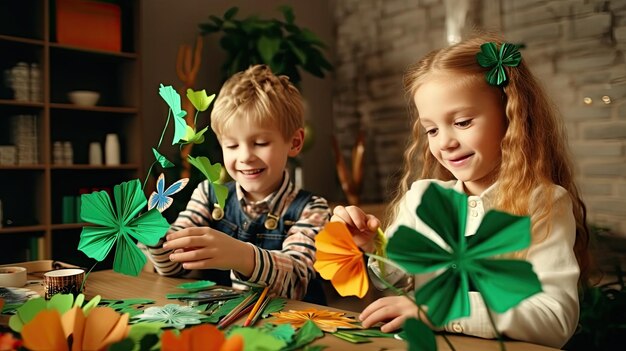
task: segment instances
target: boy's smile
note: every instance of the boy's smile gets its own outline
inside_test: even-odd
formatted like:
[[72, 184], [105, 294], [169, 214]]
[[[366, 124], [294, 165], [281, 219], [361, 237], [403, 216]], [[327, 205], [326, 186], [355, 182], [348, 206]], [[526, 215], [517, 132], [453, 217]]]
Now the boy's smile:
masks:
[[468, 193], [475, 195], [480, 194], [495, 181], [494, 173], [499, 169], [501, 155], [500, 144], [506, 132], [506, 124], [500, 91], [481, 81], [478, 83], [465, 80], [459, 80], [457, 75], [445, 74], [436, 74], [428, 78], [416, 92], [414, 99], [422, 125], [428, 138], [429, 148], [434, 157], [459, 180], [463, 182]]
[[281, 184], [288, 157], [297, 155], [300, 149], [299, 147], [293, 148], [294, 144], [301, 144], [303, 136], [302, 129], [298, 130], [290, 140], [285, 140], [282, 135], [277, 129], [270, 126], [260, 126], [248, 121], [247, 123], [242, 123], [232, 130], [224, 133], [220, 140], [224, 158], [224, 165], [229, 174], [242, 188], [246, 193], [246, 197], [252, 201], [260, 201], [275, 191]]

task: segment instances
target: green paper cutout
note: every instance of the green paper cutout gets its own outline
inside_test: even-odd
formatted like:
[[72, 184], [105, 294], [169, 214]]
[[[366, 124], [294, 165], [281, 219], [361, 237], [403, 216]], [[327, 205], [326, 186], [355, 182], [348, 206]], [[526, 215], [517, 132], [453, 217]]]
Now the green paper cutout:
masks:
[[199, 157], [193, 157], [189, 155], [188, 157], [189, 163], [194, 166], [204, 174], [211, 184], [216, 195], [217, 200], [219, 205], [222, 209], [225, 208], [225, 202], [228, 195], [228, 188], [224, 185], [219, 183], [222, 167], [219, 163], [212, 164], [208, 158], [203, 156]]
[[[57, 310], [61, 315], [70, 310], [71, 308], [76, 306], [81, 307], [84, 300], [84, 295], [82, 294], [77, 295], [76, 300], [72, 294], [55, 294], [47, 301], [42, 297], [31, 299], [27, 301], [17, 309], [15, 314], [9, 318], [9, 327], [14, 331], [19, 333], [25, 324], [29, 323], [39, 313], [44, 310]], [[100, 296], [96, 295], [89, 303], [81, 308], [86, 316], [93, 306], [97, 305], [100, 300]]]
[[172, 86], [165, 86], [160, 83], [159, 94], [168, 105], [174, 116], [174, 135], [173, 139], [172, 144], [173, 145], [180, 141], [185, 136], [187, 124], [184, 118], [186, 116], [187, 112], [181, 109], [181, 100], [180, 96]]
[[259, 328], [259, 329], [263, 330], [267, 330], [270, 334], [278, 339], [285, 341], [287, 343], [291, 342], [296, 332], [296, 331], [290, 324], [286, 324], [274, 325], [268, 323]]
[[186, 290], [189, 292], [194, 292], [207, 289], [216, 285], [216, 283], [212, 281], [208, 280], [197, 280], [199, 281], [188, 282], [180, 284], [176, 286], [177, 288]]
[[345, 341], [350, 342], [355, 344], [362, 343], [368, 343], [372, 341], [369, 338], [361, 336], [354, 334], [347, 333], [340, 331], [336, 331], [338, 332], [330, 333], [330, 334]]
[[130, 299], [103, 299], [100, 301], [101, 305], [109, 307], [119, 312], [125, 311], [130, 309], [137, 310], [137, 308], [147, 305], [153, 304], [156, 302], [152, 299], [138, 298], [132, 298]]
[[171, 162], [166, 158], [166, 157], [161, 154], [154, 148], [152, 148], [153, 153], [157, 162], [161, 165], [162, 168], [170, 168], [176, 166]]
[[277, 298], [273, 297], [264, 309], [262, 310], [261, 314], [262, 318], [266, 318], [272, 313], [279, 312], [283, 310], [285, 306], [286, 302], [286, 299], [282, 298]]
[[278, 351], [283, 349], [287, 344], [287, 342], [269, 333], [257, 328], [232, 328], [232, 330], [229, 334], [230, 338], [234, 335], [240, 335], [243, 339], [244, 351], [253, 351], [257, 350], [272, 351]]
[[289, 344], [287, 346], [283, 351], [288, 351], [297, 350], [304, 347], [312, 342], [316, 339], [324, 336], [324, 333], [313, 321], [309, 320], [304, 323], [304, 324], [297, 332], [294, 337], [293, 341]]
[[215, 94], [210, 95], [212, 96], [207, 96], [205, 89], [198, 91], [194, 91], [191, 89], [187, 89], [187, 97], [197, 111], [203, 112], [207, 110], [209, 106], [215, 98]]
[[467, 196], [450, 189], [445, 189], [433, 183], [425, 191], [421, 202], [416, 211], [417, 215], [450, 246], [450, 251], [444, 249], [419, 232], [405, 226], [400, 226], [388, 242], [387, 252], [388, 258], [412, 274], [428, 273], [445, 267], [445, 271], [427, 283], [415, 292], [416, 303], [427, 305], [431, 322], [436, 326], [442, 326], [451, 320], [470, 315], [470, 307], [468, 294], [470, 281], [481, 294], [487, 306], [496, 312], [501, 313], [516, 305], [524, 299], [541, 291], [541, 284], [532, 269], [532, 265], [526, 261], [495, 259], [489, 257], [521, 250], [530, 244], [530, 219], [526, 216], [516, 216], [497, 211], [488, 211], [474, 236], [464, 237], [467, 212]]
[[218, 305], [217, 309], [213, 311], [211, 315], [203, 320], [209, 323], [217, 323], [221, 317], [225, 316], [251, 294], [253, 292], [247, 292], [235, 298], [226, 301], [220, 306]]
[[[134, 341], [135, 345], [143, 345], [144, 342], [147, 345], [143, 348], [140, 347], [139, 350], [148, 350], [153, 349], [160, 350], [160, 336], [163, 332], [162, 330], [165, 326], [163, 323], [154, 322], [150, 323], [139, 323], [131, 325], [127, 338]], [[157, 342], [151, 344], [151, 340], [142, 341], [147, 337], [152, 336], [157, 336]], [[150, 348], [149, 346], [154, 346], [154, 348]], [[136, 348], [133, 350], [137, 350]]]
[[476, 55], [479, 65], [486, 68], [492, 68], [486, 74], [487, 81], [490, 85], [499, 86], [504, 85], [507, 81], [507, 77], [506, 72], [503, 66], [517, 67], [521, 61], [521, 54], [517, 45], [506, 43], [502, 44], [498, 53], [496, 44], [492, 42], [489, 42], [481, 45], [481, 51]]
[[78, 249], [82, 251], [89, 257], [102, 261], [108, 254], [116, 243], [113, 271], [133, 276], [137, 276], [145, 264], [147, 259], [131, 238], [135, 238], [146, 245], [152, 246], [157, 244], [160, 238], [164, 236], [169, 227], [168, 223], [156, 208], [136, 217], [139, 212], [146, 206], [147, 201], [141, 187], [139, 179], [115, 185], [113, 190], [116, 205], [115, 210], [108, 194], [104, 191], [95, 192], [91, 194], [82, 194], [81, 199], [81, 217], [83, 221], [97, 225], [95, 226], [84, 226], [81, 234]]
[[200, 324], [203, 316], [196, 310], [188, 306], [184, 306], [175, 304], [168, 304], [162, 307], [158, 306], [146, 308], [142, 313], [131, 318], [131, 323], [144, 322], [156, 322], [163, 323], [168, 327], [173, 327], [180, 330], [186, 326]]
[[410, 318], [405, 321], [403, 329], [403, 338], [408, 341], [409, 346], [408, 351], [436, 351], [437, 349], [435, 336], [432, 330], [424, 323], [414, 318]]
[[186, 127], [186, 131], [185, 135], [181, 140], [185, 141], [184, 142], [180, 144], [191, 144], [189, 143], [199, 144], [203, 143], [205, 139], [204, 134], [208, 129], [208, 126], [201, 130], [202, 131], [196, 132], [194, 129], [187, 125]]

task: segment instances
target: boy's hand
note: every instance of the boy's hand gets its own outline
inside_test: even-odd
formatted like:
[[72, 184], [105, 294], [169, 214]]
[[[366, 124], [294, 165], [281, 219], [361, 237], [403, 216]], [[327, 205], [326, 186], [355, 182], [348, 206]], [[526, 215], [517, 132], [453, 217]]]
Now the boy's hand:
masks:
[[182, 263], [184, 269], [211, 269], [234, 270], [244, 275], [249, 277], [252, 273], [255, 267], [254, 258], [254, 248], [249, 244], [234, 238], [221, 232], [208, 227], [191, 227], [170, 234], [166, 236], [167, 241], [163, 245], [163, 249], [170, 249], [175, 251], [170, 256], [170, 261]]
[[380, 225], [380, 220], [371, 214], [367, 214], [362, 210], [355, 206], [350, 206], [346, 207], [342, 206], [336, 206], [333, 211], [333, 216], [331, 217], [331, 221], [340, 222], [344, 222], [352, 234], [356, 245], [365, 252], [372, 253], [375, 251], [374, 238]]

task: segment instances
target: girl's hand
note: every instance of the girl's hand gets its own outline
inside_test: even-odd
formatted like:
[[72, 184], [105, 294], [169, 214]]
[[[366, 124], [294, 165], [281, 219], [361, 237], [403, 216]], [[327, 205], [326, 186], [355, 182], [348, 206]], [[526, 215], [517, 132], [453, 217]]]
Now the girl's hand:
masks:
[[167, 235], [163, 248], [174, 250], [170, 257], [170, 261], [182, 263], [184, 269], [215, 269], [228, 270], [232, 269], [244, 275], [249, 277], [252, 273], [255, 267], [254, 254], [254, 248], [249, 244], [241, 241], [221, 232], [208, 227], [191, 227]]
[[[405, 296], [390, 296], [378, 299], [365, 308], [358, 318], [362, 321], [363, 327], [367, 329], [380, 322], [387, 322], [379, 329], [383, 332], [387, 333], [392, 332], [402, 327], [406, 319], [413, 317], [419, 319], [420, 313], [415, 303]], [[421, 318], [427, 325], [432, 326], [427, 320], [427, 318]], [[425, 306], [421, 308], [426, 309]]]
[[367, 214], [362, 210], [355, 206], [350, 206], [346, 207], [342, 206], [336, 206], [333, 211], [333, 215], [330, 221], [340, 222], [344, 222], [352, 234], [355, 242], [358, 247], [365, 252], [372, 253], [375, 251], [374, 238], [376, 235], [377, 230], [381, 225], [380, 220], [371, 214]]

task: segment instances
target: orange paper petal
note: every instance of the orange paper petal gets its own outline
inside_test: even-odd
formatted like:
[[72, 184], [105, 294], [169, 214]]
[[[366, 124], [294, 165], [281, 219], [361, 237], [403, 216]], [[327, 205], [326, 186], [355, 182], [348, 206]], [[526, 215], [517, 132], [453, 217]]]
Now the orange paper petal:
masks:
[[[110, 343], [118, 341], [124, 338], [126, 334], [120, 330], [119, 324], [122, 318], [120, 314], [111, 308], [107, 307], [97, 307], [91, 310], [86, 320], [84, 336], [83, 337], [83, 350], [99, 350], [104, 348]], [[126, 318], [125, 325], [127, 325], [128, 316]]]
[[244, 341], [242, 336], [240, 335], [233, 335], [223, 343], [219, 351], [242, 351], [244, 346]]
[[225, 336], [216, 326], [205, 324], [186, 329], [184, 330], [177, 336], [169, 330], [164, 332], [161, 338], [161, 351], [218, 351], [225, 343]]
[[346, 328], [350, 329], [359, 327], [354, 324], [355, 320], [353, 318], [345, 317], [345, 313], [341, 312], [336, 312], [325, 310], [318, 310], [314, 308], [304, 309], [306, 310], [297, 311], [291, 310], [287, 312], [282, 312], [272, 313], [272, 316], [277, 317], [271, 322], [275, 324], [289, 324], [297, 329], [303, 326], [306, 321], [311, 320], [322, 330], [328, 332], [335, 332], [339, 328]]
[[61, 322], [61, 316], [57, 310], [44, 310], [39, 313], [28, 323], [22, 328], [21, 335], [26, 348], [34, 351], [39, 350], [51, 350], [64, 351], [68, 350], [68, 345], [66, 340]]
[[82, 351], [82, 346], [83, 336], [85, 324], [85, 317], [83, 312], [77, 305], [71, 309], [63, 314], [61, 318], [61, 322], [64, 330], [64, 335], [67, 340], [71, 334], [73, 338], [72, 351]]
[[344, 223], [340, 222], [329, 222], [319, 234], [315, 238], [317, 251], [316, 260], [314, 267], [324, 279], [331, 280], [331, 282], [341, 296], [347, 296], [354, 295], [362, 298], [367, 292], [369, 288], [369, 282], [365, 265], [363, 261], [363, 255], [354, 242], [351, 234]]

